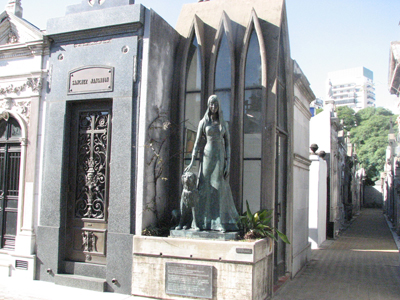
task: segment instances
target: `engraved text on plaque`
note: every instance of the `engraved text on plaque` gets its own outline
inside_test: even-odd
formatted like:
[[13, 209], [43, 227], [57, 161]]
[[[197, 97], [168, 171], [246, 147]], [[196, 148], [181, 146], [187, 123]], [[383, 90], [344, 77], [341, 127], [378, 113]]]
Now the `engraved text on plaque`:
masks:
[[165, 290], [166, 294], [170, 294], [184, 296], [212, 299], [212, 294], [213, 268], [212, 266], [188, 264], [167, 262], [165, 272]]
[[74, 70], [69, 73], [68, 94], [77, 94], [99, 92], [113, 92], [114, 70], [112, 67], [104, 66], [90, 66], [88, 67], [84, 67]]

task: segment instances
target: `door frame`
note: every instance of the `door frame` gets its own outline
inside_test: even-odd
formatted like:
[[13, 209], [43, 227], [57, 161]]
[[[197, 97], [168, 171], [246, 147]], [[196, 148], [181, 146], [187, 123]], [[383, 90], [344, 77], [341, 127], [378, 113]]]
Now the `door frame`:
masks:
[[[20, 159], [19, 182], [18, 203], [17, 216], [16, 237], [14, 249], [7, 249], [10, 250], [14, 250], [17, 246], [17, 241], [19, 233], [21, 230], [23, 222], [23, 215], [25, 188], [25, 177], [27, 145], [27, 123], [23, 117], [18, 113], [9, 109], [0, 110], [0, 120], [4, 119], [8, 119], [10, 116], [15, 119], [18, 123], [20, 127], [21, 131], [21, 137], [17, 140], [20, 145]], [[5, 98], [8, 102], [12, 102], [12, 98]], [[0, 245], [2, 242], [0, 240]]]
[[[65, 146], [68, 152], [66, 159], [68, 168], [66, 182], [67, 186], [66, 209], [65, 213], [66, 235], [66, 241], [65, 260], [69, 261], [105, 265], [107, 261], [107, 238], [109, 194], [110, 160], [111, 152], [112, 110], [112, 100], [91, 100], [89, 101], [76, 101], [67, 103], [67, 127], [70, 129], [66, 131], [67, 139]], [[107, 132], [106, 165], [104, 192], [104, 204], [103, 211], [104, 215], [101, 220], [94, 218], [82, 218], [78, 220], [75, 216], [76, 194], [78, 187], [77, 180], [78, 174], [79, 120], [80, 112], [88, 112], [105, 111], [109, 112]], [[82, 241], [81, 253], [73, 247], [76, 245], [77, 240]], [[73, 226], [77, 229], [80, 226], [81, 235], [77, 236], [74, 232]], [[103, 247], [96, 248], [101, 243]]]

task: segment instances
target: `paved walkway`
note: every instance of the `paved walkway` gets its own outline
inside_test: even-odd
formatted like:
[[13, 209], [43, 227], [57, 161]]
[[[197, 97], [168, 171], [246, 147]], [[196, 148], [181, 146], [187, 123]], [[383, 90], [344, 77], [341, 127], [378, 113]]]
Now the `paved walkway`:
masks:
[[53, 283], [34, 280], [18, 281], [12, 278], [2, 278], [0, 281], [0, 300], [149, 300], [149, 298], [136, 297], [132, 296], [113, 293], [105, 293], [86, 290], [82, 289], [56, 285]]
[[273, 300], [357, 300], [361, 299], [366, 300], [396, 300], [400, 299], [400, 279], [399, 252], [381, 209], [363, 209], [360, 215], [348, 229], [336, 240], [327, 242], [324, 248], [317, 250], [313, 250], [312, 259], [308, 266], [290, 282], [286, 283], [275, 295]]
[[[324, 248], [313, 251], [312, 260], [297, 277], [284, 285], [275, 295], [274, 300], [376, 300], [400, 300], [400, 277], [399, 254], [390, 230], [380, 209], [364, 209], [351, 226], [336, 240], [327, 242]], [[134, 297], [127, 295], [94, 292], [75, 288], [61, 286], [46, 282], [38, 281], [17, 281], [10, 278], [0, 280], [0, 300], [84, 300], [140, 300], [149, 298]]]

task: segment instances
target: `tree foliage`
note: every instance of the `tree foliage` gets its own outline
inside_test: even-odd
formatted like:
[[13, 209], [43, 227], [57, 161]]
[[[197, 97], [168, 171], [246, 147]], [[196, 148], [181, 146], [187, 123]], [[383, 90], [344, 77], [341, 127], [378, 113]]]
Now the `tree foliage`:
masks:
[[337, 115], [339, 119], [343, 120], [343, 126], [346, 133], [350, 131], [352, 128], [356, 126], [356, 120], [355, 111], [351, 108], [346, 106], [342, 106], [337, 108]]
[[[343, 125], [345, 130], [350, 133], [350, 140], [356, 147], [356, 152], [359, 160], [366, 173], [367, 184], [371, 185], [380, 178], [380, 172], [382, 172], [384, 168], [386, 149], [388, 145], [388, 136], [391, 125], [390, 126], [391, 120], [396, 120], [396, 118], [391, 111], [381, 107], [377, 108], [373, 107], [364, 108], [356, 113], [351, 108], [345, 107], [339, 107], [337, 111], [338, 118], [343, 120]], [[397, 126], [393, 126], [395, 131], [397, 131]]]

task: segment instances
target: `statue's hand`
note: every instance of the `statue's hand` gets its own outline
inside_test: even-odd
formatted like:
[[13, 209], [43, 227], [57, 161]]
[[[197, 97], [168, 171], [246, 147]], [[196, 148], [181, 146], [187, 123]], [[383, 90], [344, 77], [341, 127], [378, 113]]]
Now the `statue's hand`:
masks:
[[185, 168], [184, 172], [189, 172], [190, 171], [192, 167], [192, 163], [191, 162], [188, 166], [188, 167]]

